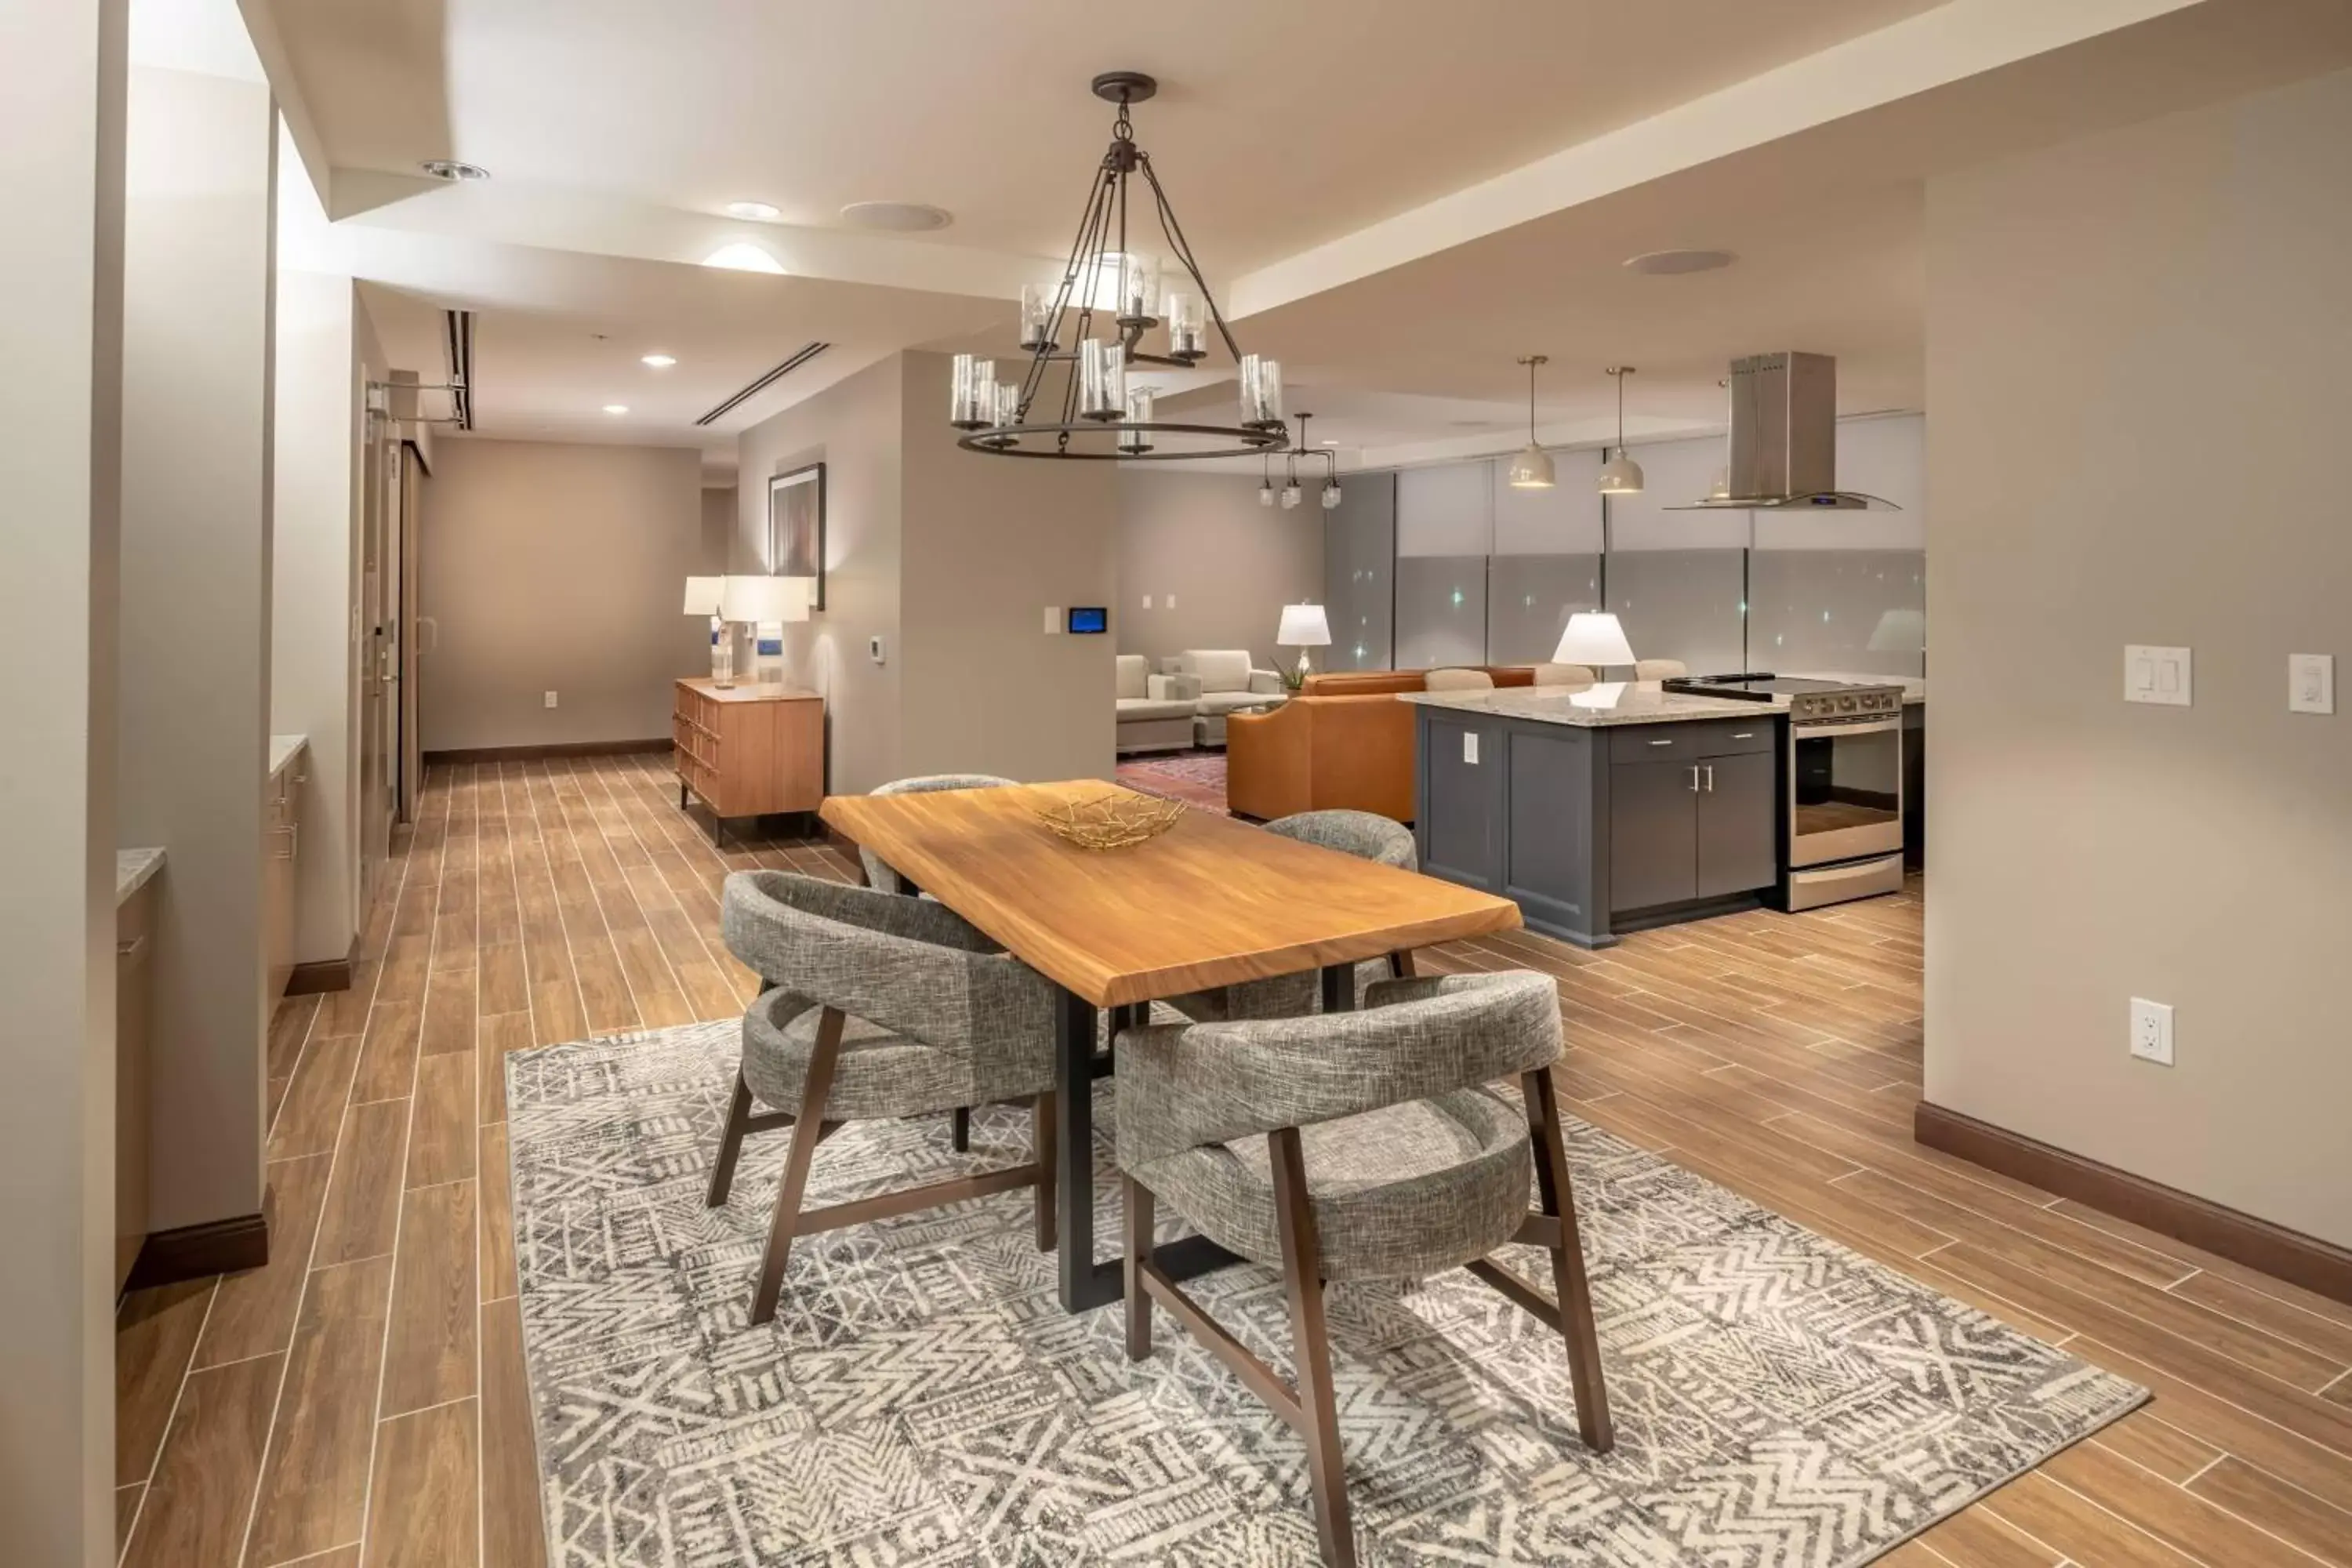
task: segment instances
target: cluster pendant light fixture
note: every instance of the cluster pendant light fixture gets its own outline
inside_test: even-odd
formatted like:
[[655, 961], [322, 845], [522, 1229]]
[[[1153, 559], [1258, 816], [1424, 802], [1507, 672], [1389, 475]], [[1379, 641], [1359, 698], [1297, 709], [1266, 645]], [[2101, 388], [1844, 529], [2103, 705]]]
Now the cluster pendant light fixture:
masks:
[[1548, 356], [1537, 354], [1520, 357], [1517, 363], [1528, 368], [1529, 387], [1528, 403], [1529, 442], [1513, 459], [1507, 470], [1507, 482], [1513, 489], [1549, 489], [1555, 486], [1555, 473], [1552, 459], [1538, 445], [1536, 435], [1535, 385], [1537, 368], [1548, 363]]
[[[1113, 71], [1093, 79], [1095, 95], [1118, 106], [1111, 142], [1096, 170], [1084, 214], [1061, 276], [1051, 288], [1023, 288], [1018, 347], [1029, 359], [1018, 384], [997, 381], [995, 362], [963, 353], [954, 358], [950, 419], [966, 449], [1007, 456], [1121, 460], [1167, 460], [1278, 453], [1287, 447], [1279, 363], [1241, 351], [1216, 305], [1150, 158], [1134, 142], [1129, 109], [1156, 95], [1156, 80], [1139, 71]], [[1159, 419], [1154, 387], [1130, 384], [1130, 372], [1141, 364], [1190, 370], [1207, 357], [1210, 328], [1239, 368], [1240, 417], [1230, 425]], [[1157, 267], [1129, 249], [1129, 191], [1139, 174], [1163, 240], [1192, 287], [1161, 292]], [[1166, 353], [1147, 353], [1141, 346], [1146, 331], [1165, 327]]]
[[1259, 505], [1271, 508], [1278, 501], [1284, 510], [1295, 509], [1303, 502], [1303, 491], [1297, 479], [1297, 465], [1300, 456], [1323, 458], [1327, 469], [1319, 492], [1319, 504], [1326, 510], [1337, 509], [1343, 497], [1337, 475], [1336, 455], [1328, 449], [1308, 447], [1307, 437], [1307, 423], [1314, 416], [1304, 411], [1298, 415], [1298, 439], [1286, 453], [1286, 484], [1277, 492], [1271, 481], [1271, 453], [1265, 454], [1262, 463], [1262, 482], [1257, 496]]
[[1623, 424], [1623, 402], [1625, 377], [1635, 373], [1635, 367], [1628, 365], [1608, 366], [1605, 373], [1617, 381], [1618, 436], [1615, 458], [1605, 462], [1600, 475], [1598, 491], [1604, 496], [1640, 494], [1643, 489], [1644, 477], [1641, 467], [1630, 458], [1624, 443]]

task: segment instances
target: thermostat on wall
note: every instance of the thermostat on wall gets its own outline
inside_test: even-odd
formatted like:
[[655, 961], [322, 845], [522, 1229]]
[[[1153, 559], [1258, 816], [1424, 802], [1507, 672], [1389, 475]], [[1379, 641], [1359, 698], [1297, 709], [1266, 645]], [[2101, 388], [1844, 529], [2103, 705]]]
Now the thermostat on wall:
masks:
[[1107, 606], [1077, 606], [1067, 609], [1067, 632], [1073, 634], [1101, 634], [1107, 632]]

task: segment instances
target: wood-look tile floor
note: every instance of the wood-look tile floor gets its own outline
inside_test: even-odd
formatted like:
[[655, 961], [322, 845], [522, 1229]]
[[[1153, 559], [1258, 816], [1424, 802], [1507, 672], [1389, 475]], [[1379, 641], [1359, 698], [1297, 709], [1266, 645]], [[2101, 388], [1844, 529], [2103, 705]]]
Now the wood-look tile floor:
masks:
[[[719, 888], [728, 870], [761, 865], [845, 878], [850, 862], [810, 842], [757, 842], [716, 851], [700, 824], [680, 814], [664, 757], [436, 767], [373, 910], [354, 990], [282, 1004], [269, 1037], [271, 1265], [248, 1274], [134, 1295], [118, 1333], [118, 1500], [124, 1562], [158, 1568], [507, 1568], [544, 1563], [509, 1230], [500, 1058], [513, 1048], [733, 1014], [751, 987], [717, 937]], [[1751, 913], [1640, 936], [1600, 955], [1517, 933], [1426, 952], [1427, 970], [1534, 967], [1556, 976], [1571, 1051], [1559, 1076], [1574, 1112], [2156, 1391], [2156, 1402], [1883, 1560], [1913, 1568], [2352, 1563], [2352, 1310], [1915, 1145], [1907, 1130], [1920, 1082], [1921, 890], [1801, 916]]]

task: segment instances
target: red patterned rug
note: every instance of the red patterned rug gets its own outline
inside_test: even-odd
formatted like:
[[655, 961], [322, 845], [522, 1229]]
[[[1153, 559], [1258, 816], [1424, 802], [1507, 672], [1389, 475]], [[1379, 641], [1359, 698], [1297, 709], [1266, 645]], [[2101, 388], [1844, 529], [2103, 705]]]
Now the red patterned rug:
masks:
[[1182, 801], [1194, 807], [1230, 816], [1226, 801], [1227, 760], [1224, 752], [1201, 750], [1120, 761], [1117, 767], [1118, 783], [1142, 793]]

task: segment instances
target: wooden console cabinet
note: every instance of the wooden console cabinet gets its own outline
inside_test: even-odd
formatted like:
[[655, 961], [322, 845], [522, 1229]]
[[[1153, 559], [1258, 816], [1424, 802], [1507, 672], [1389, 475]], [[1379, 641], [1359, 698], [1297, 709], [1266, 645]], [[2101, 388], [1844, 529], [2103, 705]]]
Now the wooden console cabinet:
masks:
[[721, 688], [706, 678], [678, 679], [675, 685], [673, 724], [675, 765], [679, 778], [681, 808], [690, 795], [699, 797], [719, 820], [791, 812], [814, 812], [822, 805], [824, 793], [824, 702], [815, 693], [781, 685], [747, 683]]

